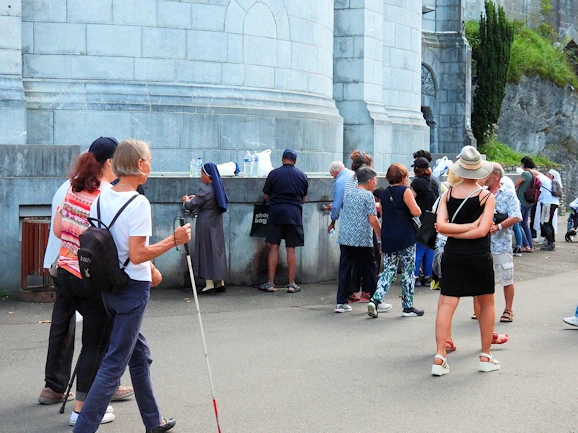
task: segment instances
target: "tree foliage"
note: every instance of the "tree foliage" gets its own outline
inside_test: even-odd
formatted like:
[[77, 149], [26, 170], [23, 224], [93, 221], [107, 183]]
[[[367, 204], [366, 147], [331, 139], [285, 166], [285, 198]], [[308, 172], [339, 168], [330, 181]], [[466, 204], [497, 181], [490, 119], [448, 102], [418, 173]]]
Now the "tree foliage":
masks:
[[500, 113], [502, 102], [505, 96], [507, 79], [511, 48], [514, 37], [514, 26], [506, 17], [505, 11], [501, 6], [497, 9], [493, 2], [485, 1], [485, 16], [480, 16], [479, 45], [476, 58], [477, 66], [478, 87], [475, 92], [473, 100], [474, 108], [472, 114], [472, 127], [474, 135], [480, 145], [484, 144], [488, 139], [493, 131], [493, 125], [497, 123]]

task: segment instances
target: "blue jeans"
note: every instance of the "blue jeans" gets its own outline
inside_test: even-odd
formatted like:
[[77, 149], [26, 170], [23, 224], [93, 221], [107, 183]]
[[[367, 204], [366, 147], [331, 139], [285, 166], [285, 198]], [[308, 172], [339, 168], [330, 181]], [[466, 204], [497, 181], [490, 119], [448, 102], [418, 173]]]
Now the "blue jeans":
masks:
[[432, 266], [434, 254], [434, 250], [428, 248], [422, 244], [416, 242], [416, 250], [415, 269], [414, 273], [415, 277], [420, 277], [420, 268], [422, 269], [424, 277], [432, 277]]
[[533, 249], [532, 235], [528, 223], [528, 218], [530, 213], [531, 207], [526, 207], [522, 205], [521, 206], [522, 219], [521, 224], [522, 230], [526, 238], [526, 242], [524, 242], [524, 246], [528, 246]]
[[515, 244], [516, 248], [521, 248], [523, 239], [521, 225], [518, 221], [518, 223], [514, 224], [513, 229], [515, 237]]
[[123, 292], [115, 294], [102, 293], [103, 302], [108, 314], [114, 322], [109, 346], [100, 368], [89, 392], [74, 429], [74, 433], [93, 433], [97, 430], [108, 405], [120, 382], [122, 376], [128, 365], [136, 399], [142, 419], [146, 429], [152, 429], [158, 427], [162, 421], [161, 415], [154, 395], [150, 378], [150, 365], [152, 360], [147, 343], [140, 330], [150, 293], [150, 282], [130, 280]]

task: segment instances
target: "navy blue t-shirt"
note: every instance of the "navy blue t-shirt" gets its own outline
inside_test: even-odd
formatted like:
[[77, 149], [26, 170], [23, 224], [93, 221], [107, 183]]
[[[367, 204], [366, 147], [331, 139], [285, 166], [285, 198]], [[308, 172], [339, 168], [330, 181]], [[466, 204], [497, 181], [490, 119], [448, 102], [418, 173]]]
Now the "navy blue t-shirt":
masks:
[[266, 180], [263, 190], [264, 194], [269, 195], [269, 213], [268, 222], [279, 225], [283, 224], [298, 225], [302, 225], [302, 209], [303, 197], [307, 196], [308, 188], [308, 184], [307, 175], [290, 163], [284, 165], [271, 171]]

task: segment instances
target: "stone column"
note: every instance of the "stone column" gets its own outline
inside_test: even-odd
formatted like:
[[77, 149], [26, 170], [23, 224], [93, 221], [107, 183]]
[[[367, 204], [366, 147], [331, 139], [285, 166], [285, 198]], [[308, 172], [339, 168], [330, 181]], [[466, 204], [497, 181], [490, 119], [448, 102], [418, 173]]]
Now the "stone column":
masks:
[[383, 103], [387, 113], [392, 123], [392, 143], [384, 143], [384, 152], [388, 155], [391, 162], [410, 163], [413, 151], [420, 149], [429, 149], [429, 131], [421, 111], [421, 53], [422, 19], [422, 1], [418, 0], [401, 2], [397, 0], [385, 0], [384, 13]]
[[25, 144], [27, 139], [26, 128], [26, 106], [22, 82], [22, 41], [21, 0], [8, 1], [0, 1], [0, 144]]
[[437, 153], [450, 154], [457, 154], [464, 145], [476, 145], [471, 129], [472, 94], [471, 87], [471, 49], [465, 37], [464, 22], [465, 0], [448, 0], [442, 3], [438, 2], [435, 7], [435, 27], [432, 31], [424, 32], [423, 39], [424, 53], [422, 61], [431, 70], [435, 87], [429, 98], [423, 92], [422, 103], [431, 107], [436, 124], [436, 133], [437, 141], [432, 144], [432, 151]]
[[360, 149], [372, 155], [375, 167], [379, 170], [384, 170], [384, 143], [391, 143], [391, 126], [382, 102], [383, 70], [383, 2], [379, 0], [336, 0], [335, 5], [334, 63], [334, 98], [344, 122], [344, 141], [343, 145], [344, 159], [348, 165], [348, 156], [354, 149]]

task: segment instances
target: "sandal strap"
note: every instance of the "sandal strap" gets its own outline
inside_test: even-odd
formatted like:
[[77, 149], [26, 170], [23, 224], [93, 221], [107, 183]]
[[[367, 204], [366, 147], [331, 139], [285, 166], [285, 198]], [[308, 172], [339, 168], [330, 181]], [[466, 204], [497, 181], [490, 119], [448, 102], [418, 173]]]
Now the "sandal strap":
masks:
[[481, 357], [485, 357], [489, 359], [487, 362], [488, 362], [495, 365], [499, 365], [500, 363], [499, 361], [495, 359], [492, 355], [486, 353], [482, 353], [478, 356]]
[[438, 354], [437, 353], [434, 357], [434, 359], [438, 359], [442, 360], [442, 362], [441, 366], [445, 368], [447, 368], [447, 359], [442, 356]]

